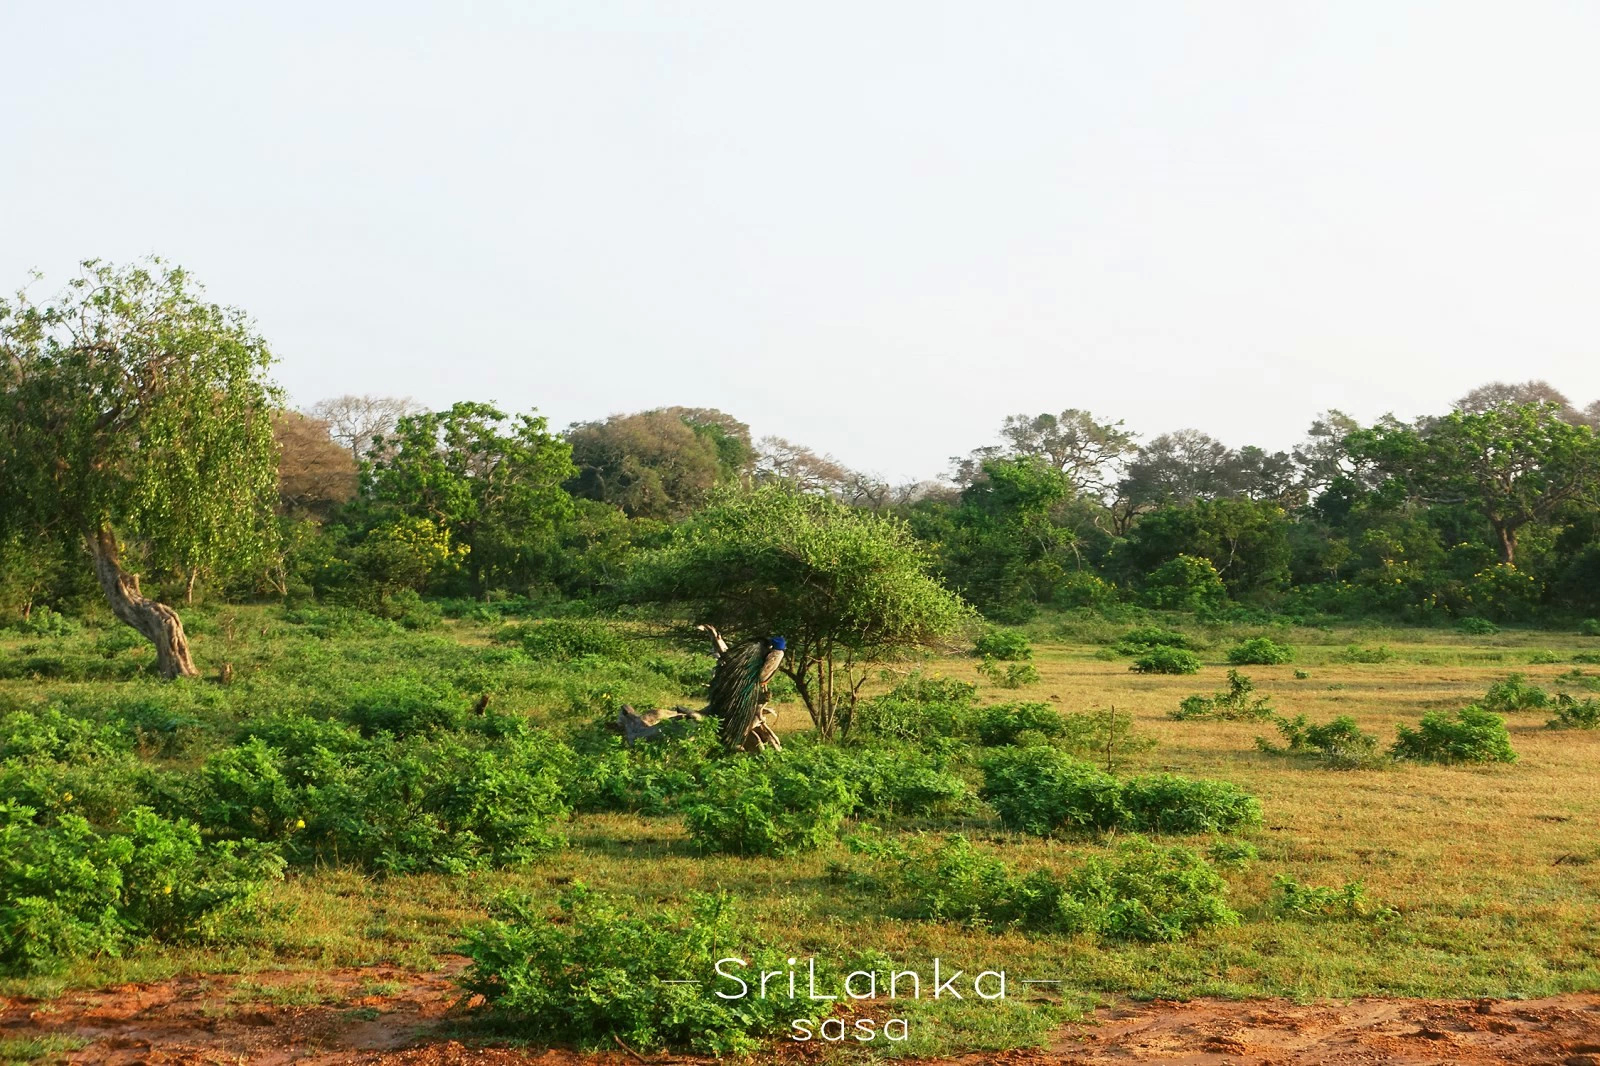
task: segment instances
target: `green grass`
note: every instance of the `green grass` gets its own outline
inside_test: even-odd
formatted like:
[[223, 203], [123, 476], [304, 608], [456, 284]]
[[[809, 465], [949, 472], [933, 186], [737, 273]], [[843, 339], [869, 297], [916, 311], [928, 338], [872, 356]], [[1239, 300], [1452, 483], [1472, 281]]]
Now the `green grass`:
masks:
[[24, 1066], [30, 1064], [65, 1061], [66, 1053], [77, 1050], [87, 1045], [89, 1041], [81, 1038], [55, 1035], [33, 1037], [0, 1036], [0, 1066]]
[[[884, 899], [836, 875], [853, 857], [842, 844], [780, 859], [700, 854], [677, 815], [579, 814], [565, 828], [570, 847], [532, 865], [498, 871], [377, 877], [337, 868], [301, 869], [268, 893], [280, 917], [227, 944], [147, 945], [119, 958], [84, 959], [49, 977], [0, 979], [0, 991], [41, 995], [198, 972], [251, 974], [247, 997], [279, 1003], [322, 1002], [315, 981], [285, 988], [253, 974], [378, 964], [432, 971], [496, 893], [510, 889], [549, 904], [574, 877], [647, 907], [680, 902], [692, 891], [727, 891], [739, 898], [764, 939], [798, 956], [843, 961], [867, 952], [926, 970], [936, 955], [951, 967], [1006, 970], [1014, 991], [1005, 1003], [908, 1003], [912, 1039], [895, 1052], [926, 1054], [1033, 1044], [1100, 997], [1329, 996], [1529, 997], [1600, 988], [1600, 863], [1562, 860], [1595, 852], [1600, 814], [1600, 732], [1544, 730], [1544, 715], [1513, 715], [1507, 722], [1518, 763], [1485, 768], [1418, 765], [1337, 774], [1255, 750], [1260, 723], [1168, 719], [1185, 695], [1223, 686], [1228, 647], [1257, 635], [1295, 646], [1293, 665], [1251, 667], [1255, 687], [1284, 714], [1321, 722], [1345, 714], [1387, 746], [1400, 725], [1468, 705], [1515, 664], [1529, 682], [1552, 690], [1594, 640], [1552, 631], [1503, 630], [1488, 636], [1401, 627], [1199, 626], [1181, 618], [1162, 620], [1192, 638], [1202, 665], [1197, 677], [1131, 673], [1124, 658], [1097, 658], [1129, 625], [1059, 617], [1030, 624], [1039, 679], [1027, 695], [1065, 713], [1116, 710], [1157, 746], [1121, 757], [1118, 776], [1163, 772], [1230, 781], [1261, 799], [1265, 825], [1246, 834], [1260, 858], [1222, 871], [1241, 922], [1170, 943], [1117, 942], [888, 918]], [[625, 661], [533, 659], [494, 622], [453, 620], [424, 633], [334, 612], [291, 614], [273, 606], [194, 609], [195, 657], [208, 676], [229, 661], [234, 683], [154, 681], [149, 654], [107, 619], [91, 619], [78, 633], [41, 637], [0, 630], [0, 710], [54, 703], [86, 717], [133, 723], [143, 757], [158, 766], [193, 767], [255, 715], [292, 710], [334, 717], [378, 682], [424, 684], [465, 711], [484, 693], [495, 708], [556, 726], [613, 713], [616, 704], [693, 704], [710, 661], [643, 635]], [[959, 832], [1024, 873], [1043, 868], [1063, 877], [1116, 840], [1079, 835], [1043, 838], [1010, 832], [981, 804], [952, 817], [883, 823], [890, 834]], [[1272, 905], [1277, 875], [1320, 887], [1358, 882], [1386, 920], [1287, 917]], [[979, 683], [978, 661], [963, 656], [897, 666]], [[31, 1061], [60, 1049], [4, 1046], [0, 1062]], [[809, 727], [803, 707], [783, 705], [780, 730]], [[1164, 837], [1204, 850], [1214, 837]]]

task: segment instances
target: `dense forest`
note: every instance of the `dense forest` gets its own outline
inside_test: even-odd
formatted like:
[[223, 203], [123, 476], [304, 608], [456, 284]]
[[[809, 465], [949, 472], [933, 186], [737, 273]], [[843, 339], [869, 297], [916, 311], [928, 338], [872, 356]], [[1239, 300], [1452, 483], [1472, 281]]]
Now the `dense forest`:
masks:
[[[1006, 418], [995, 443], [954, 458], [945, 479], [893, 486], [788, 439], [754, 438], [746, 421], [716, 409], [670, 406], [552, 429], [533, 407], [519, 413], [472, 400], [434, 411], [388, 396], [343, 396], [294, 411], [270, 382], [268, 348], [240, 313], [208, 304], [181, 270], [93, 266], [54, 303], [0, 303], [1, 427], [0, 605], [13, 618], [90, 602], [107, 587], [85, 556], [141, 575], [156, 600], [177, 604], [207, 597], [342, 603], [397, 619], [426, 616], [432, 598], [612, 600], [625, 594], [632, 563], [726, 494], [786, 490], [902, 524], [924, 547], [932, 571], [993, 621], [1021, 622], [1043, 607], [1092, 608], [1123, 602], [1246, 618], [1257, 614], [1542, 622], [1600, 615], [1600, 400], [1581, 409], [1546, 382], [1484, 384], [1437, 414], [1365, 425], [1334, 409], [1314, 416], [1303, 443], [1289, 451], [1229, 446], [1195, 428], [1142, 439], [1119, 421], [1080, 409]], [[163, 323], [140, 337], [139, 320]]]

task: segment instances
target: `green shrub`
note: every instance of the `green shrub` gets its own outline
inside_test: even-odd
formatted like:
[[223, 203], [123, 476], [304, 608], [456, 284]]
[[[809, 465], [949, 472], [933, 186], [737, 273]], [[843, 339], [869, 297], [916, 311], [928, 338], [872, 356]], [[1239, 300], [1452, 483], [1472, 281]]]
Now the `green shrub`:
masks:
[[992, 627], [985, 630], [978, 638], [975, 644], [976, 653], [985, 658], [1008, 662], [1029, 660], [1033, 658], [1033, 649], [1027, 635], [1017, 630]]
[[703, 849], [741, 855], [782, 856], [816, 848], [836, 838], [840, 826], [859, 801], [843, 778], [831, 768], [811, 764], [789, 752], [771, 752], [758, 755], [732, 757], [708, 769], [701, 792], [686, 808], [686, 824], [691, 839]]
[[134, 808], [111, 831], [99, 832], [78, 814], [65, 814], [46, 825], [31, 808], [9, 801], [0, 802], [0, 968], [25, 973], [47, 971], [72, 958], [115, 953], [144, 936], [171, 940], [216, 931], [219, 918], [248, 904], [270, 880], [282, 875], [282, 861], [271, 848], [203, 843], [195, 825], [167, 820], [147, 808]]
[[1479, 636], [1488, 636], [1500, 633], [1500, 627], [1495, 623], [1485, 618], [1474, 616], [1460, 618], [1455, 627], [1464, 634]]
[[1468, 706], [1452, 716], [1440, 711], [1424, 715], [1416, 731], [1402, 725], [1398, 729], [1398, 738], [1390, 752], [1395, 758], [1446, 763], [1510, 763], [1516, 761], [1502, 717], [1476, 706]]
[[1175, 941], [1199, 929], [1237, 924], [1239, 916], [1226, 905], [1226, 882], [1204, 858], [1185, 846], [1161, 846], [1138, 837], [1122, 842], [1113, 857], [1092, 856], [1066, 879], [1062, 911], [1063, 931], [1092, 933], [1106, 938], [1151, 941]]
[[957, 813], [966, 806], [972, 794], [965, 780], [953, 769], [951, 755], [905, 744], [886, 744], [841, 746], [819, 743], [804, 745], [798, 736], [786, 748], [786, 752], [812, 765], [819, 772], [832, 774], [844, 781], [853, 799], [852, 815], [889, 815], [928, 816]]
[[1253, 698], [1254, 686], [1250, 678], [1231, 668], [1228, 672], [1229, 690], [1207, 696], [1196, 694], [1183, 699], [1178, 710], [1169, 713], [1169, 717], [1178, 720], [1257, 720], [1271, 716], [1273, 712], [1270, 697]]
[[1514, 673], [1492, 684], [1479, 704], [1483, 709], [1499, 712], [1545, 709], [1551, 705], [1552, 699], [1549, 693], [1537, 686], [1528, 683], [1525, 674]]
[[1600, 700], [1590, 698], [1580, 702], [1564, 693], [1556, 697], [1556, 717], [1547, 721], [1547, 728], [1556, 729], [1591, 729], [1600, 728]]
[[571, 741], [577, 757], [572, 772], [565, 775], [564, 785], [568, 802], [578, 811], [610, 811], [661, 814], [677, 809], [686, 799], [699, 793], [702, 775], [722, 748], [715, 720], [672, 719], [663, 724], [663, 740], [642, 742], [629, 746], [604, 724], [595, 724], [579, 732]]
[[292, 862], [348, 863], [388, 874], [429, 870], [451, 872], [527, 861], [563, 843], [553, 824], [567, 814], [562, 780], [574, 770], [572, 750], [518, 722], [500, 722], [482, 735], [365, 739], [332, 723], [279, 722], [270, 730], [285, 747], [275, 746], [263, 735], [210, 757], [197, 774], [190, 803], [202, 827], [236, 839], [280, 840]]
[[976, 712], [976, 685], [958, 680], [927, 676], [917, 672], [903, 679], [889, 693], [860, 701], [851, 720], [851, 734], [907, 740], [915, 740], [962, 735], [968, 731], [971, 718]]
[[978, 852], [964, 837], [954, 836], [929, 850], [905, 850], [887, 856], [893, 860], [892, 890], [909, 916], [1001, 929], [1015, 926], [1032, 932], [1085, 934], [1112, 939], [1172, 941], [1205, 927], [1235, 924], [1238, 918], [1225, 904], [1225, 882], [1201, 856], [1182, 846], [1162, 847], [1136, 836], [1125, 841], [1110, 855], [1092, 855], [1062, 880], [1044, 869], [1020, 876], [1003, 860]]
[[1372, 768], [1383, 764], [1384, 757], [1378, 750], [1378, 737], [1361, 731], [1352, 716], [1340, 716], [1325, 724], [1312, 726], [1303, 714], [1292, 719], [1278, 717], [1275, 724], [1286, 743], [1281, 748], [1262, 737], [1256, 737], [1257, 748], [1270, 754], [1301, 754], [1315, 756], [1323, 766], [1334, 769]]
[[1551, 665], [1563, 662], [1563, 658], [1555, 652], [1547, 650], [1538, 650], [1529, 655], [1529, 665]]
[[997, 704], [984, 708], [974, 716], [975, 733], [983, 746], [1000, 746], [1016, 744], [1023, 737], [1043, 739], [1062, 737], [1066, 732], [1067, 722], [1050, 704], [1041, 702]]
[[980, 794], [994, 806], [1006, 827], [1040, 835], [1071, 828], [1112, 829], [1184, 833], [1229, 831], [1261, 822], [1260, 802], [1230, 783], [1161, 775], [1133, 778], [1125, 782], [1053, 748], [1040, 746], [999, 750], [983, 762], [984, 785]]
[[76, 634], [83, 628], [76, 620], [59, 613], [46, 606], [36, 607], [27, 617], [17, 619], [11, 627], [22, 634], [39, 637], [68, 637]]
[[1379, 917], [1384, 918], [1394, 915], [1392, 908], [1374, 906], [1367, 897], [1362, 882], [1347, 882], [1338, 889], [1300, 884], [1291, 875], [1279, 874], [1274, 877], [1270, 911], [1279, 916], [1300, 919]]
[[1136, 659], [1130, 669], [1136, 672], [1145, 673], [1174, 674], [1190, 674], [1197, 673], [1202, 665], [1199, 658], [1192, 653], [1184, 650], [1165, 647], [1157, 647]]
[[1215, 865], [1228, 868], [1242, 868], [1259, 858], [1259, 852], [1255, 845], [1245, 840], [1225, 838], [1216, 841], [1207, 848], [1207, 857]]
[[1219, 604], [1227, 598], [1221, 577], [1211, 562], [1203, 558], [1180, 554], [1148, 575], [1144, 585], [1144, 598], [1150, 606], [1164, 609], [1194, 611]]
[[1357, 664], [1378, 664], [1392, 661], [1398, 657], [1388, 646], [1364, 647], [1352, 645], [1337, 657], [1339, 661]]
[[1257, 637], [1245, 641], [1230, 649], [1227, 656], [1229, 662], [1235, 665], [1279, 665], [1291, 662], [1294, 657], [1294, 651], [1292, 647], [1280, 644], [1266, 637]]
[[1122, 785], [1120, 805], [1125, 814], [1122, 827], [1142, 831], [1185, 835], [1206, 832], [1228, 832], [1262, 823], [1262, 812], [1258, 799], [1229, 782], [1204, 779], [1192, 779], [1170, 774], [1158, 774], [1131, 778]]
[[1030, 663], [1022, 662], [1008, 663], [1002, 668], [998, 662], [986, 657], [979, 666], [979, 672], [999, 688], [1015, 689], [1038, 682], [1041, 678], [1039, 671]]
[[1130, 656], [1143, 654], [1154, 648], [1161, 647], [1195, 650], [1197, 646], [1190, 638], [1179, 632], [1156, 626], [1141, 626], [1130, 630], [1117, 641], [1113, 648], [1120, 654]]
[[460, 728], [466, 716], [466, 709], [457, 698], [433, 686], [406, 678], [398, 678], [359, 685], [348, 693], [348, 704], [340, 715], [369, 737], [383, 731], [398, 736], [423, 735]]
[[519, 643], [529, 657], [538, 660], [568, 661], [587, 656], [607, 658], [622, 658], [627, 650], [625, 642], [615, 629], [601, 622], [585, 619], [553, 619], [508, 628], [501, 638]]
[[725, 1000], [709, 994], [702, 984], [720, 958], [751, 955], [747, 931], [736, 925], [737, 902], [730, 896], [693, 896], [689, 910], [642, 910], [634, 904], [605, 898], [577, 883], [561, 895], [556, 921], [528, 903], [503, 897], [490, 906], [491, 921], [466, 931], [462, 952], [472, 961], [458, 980], [466, 992], [482, 996], [492, 1016], [524, 1038], [613, 1051], [616, 1041], [638, 1052], [683, 1050], [712, 1055], [753, 1052], [762, 1046], [760, 1038], [781, 1029], [793, 1005], [778, 997]]
[[1578, 634], [1586, 636], [1600, 636], [1600, 619], [1592, 618], [1588, 618], [1579, 623], [1578, 630]]
[[52, 706], [35, 711], [15, 711], [0, 718], [0, 795], [34, 809], [44, 822], [67, 813], [80, 815], [97, 825], [110, 825], [131, 808], [150, 801], [151, 772], [131, 753], [127, 736], [118, 729], [67, 714]]

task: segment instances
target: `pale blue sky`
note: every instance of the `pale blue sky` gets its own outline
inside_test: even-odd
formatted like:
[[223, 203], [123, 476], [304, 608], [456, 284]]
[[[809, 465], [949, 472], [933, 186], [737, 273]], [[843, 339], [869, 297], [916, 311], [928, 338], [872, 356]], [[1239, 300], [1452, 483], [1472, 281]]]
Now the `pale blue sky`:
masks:
[[276, 375], [299, 405], [342, 391], [407, 394], [435, 406], [470, 397], [544, 411], [555, 425], [663, 404], [709, 405], [893, 479], [936, 475], [949, 456], [989, 442], [1004, 414], [1083, 406], [1147, 434], [1193, 425], [1233, 443], [1286, 447], [1329, 405], [1364, 418], [1435, 411], [1485, 379], [1547, 377], [1582, 405], [1600, 394], [1600, 6], [1585, 3], [752, 3], [89, 3], [1, 0], [0, 283], [12, 289], [36, 266], [58, 281], [77, 258], [161, 254], [194, 270], [216, 298], [253, 312], [281, 358]]

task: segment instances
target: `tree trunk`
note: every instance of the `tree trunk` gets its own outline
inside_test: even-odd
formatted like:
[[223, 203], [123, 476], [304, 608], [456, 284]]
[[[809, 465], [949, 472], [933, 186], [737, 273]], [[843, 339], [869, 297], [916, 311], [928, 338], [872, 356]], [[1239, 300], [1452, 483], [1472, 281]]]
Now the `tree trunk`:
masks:
[[196, 677], [198, 672], [191, 659], [188, 645], [181, 621], [174, 609], [141, 595], [138, 576], [122, 571], [115, 535], [108, 526], [102, 526], [86, 539], [97, 577], [116, 617], [145, 636], [156, 647], [158, 671], [163, 678]]
[[1501, 562], [1508, 565], [1513, 565], [1517, 542], [1517, 531], [1515, 527], [1501, 523], [1495, 523], [1495, 531], [1500, 542]]

